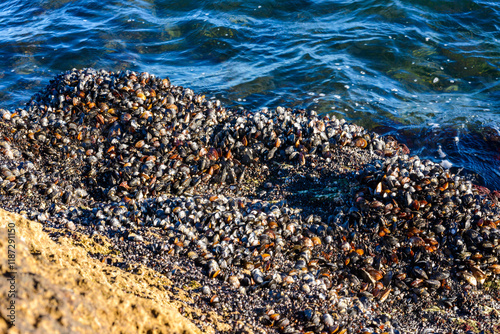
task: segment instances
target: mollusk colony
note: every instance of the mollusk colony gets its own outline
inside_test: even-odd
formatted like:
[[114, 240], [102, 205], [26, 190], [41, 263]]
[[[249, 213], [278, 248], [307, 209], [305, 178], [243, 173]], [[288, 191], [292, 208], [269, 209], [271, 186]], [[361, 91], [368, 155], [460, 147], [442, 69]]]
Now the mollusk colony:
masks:
[[[14, 111], [0, 110], [1, 158], [0, 201], [4, 209], [15, 211], [53, 227], [107, 237], [123, 257], [120, 261], [101, 258], [127, 270], [136, 270], [142, 263], [174, 278], [177, 285], [198, 282], [191, 292], [200, 306], [228, 317], [237, 330], [251, 329], [271, 332], [368, 333], [451, 329], [454, 325], [447, 320], [463, 316], [481, 320], [485, 330], [498, 330], [498, 313], [481, 311], [480, 306], [499, 311], [498, 288], [500, 277], [500, 222], [497, 193], [475, 185], [432, 162], [411, 155], [406, 146], [389, 137], [382, 137], [342, 120], [308, 111], [281, 108], [252, 112], [226, 109], [216, 100], [208, 100], [189, 89], [172, 85], [169, 80], [145, 73], [100, 71], [85, 69], [61, 73], [23, 108]], [[439, 307], [443, 314], [425, 312], [429, 307]]]

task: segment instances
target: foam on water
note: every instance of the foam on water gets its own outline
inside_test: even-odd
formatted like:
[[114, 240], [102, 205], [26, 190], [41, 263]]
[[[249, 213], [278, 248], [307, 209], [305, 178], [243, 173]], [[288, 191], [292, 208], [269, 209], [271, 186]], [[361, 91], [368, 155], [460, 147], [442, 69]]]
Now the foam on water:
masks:
[[444, 168], [449, 169], [454, 165], [448, 160], [442, 160], [441, 162], [441, 166]]

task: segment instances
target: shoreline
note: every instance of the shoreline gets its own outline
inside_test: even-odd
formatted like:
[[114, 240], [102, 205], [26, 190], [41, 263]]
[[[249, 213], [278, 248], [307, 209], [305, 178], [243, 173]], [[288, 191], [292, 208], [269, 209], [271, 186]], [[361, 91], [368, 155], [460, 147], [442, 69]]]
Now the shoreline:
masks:
[[[20, 212], [43, 223], [45, 229], [61, 229], [53, 235], [81, 233], [92, 238], [106, 237], [117, 257], [96, 253], [91, 256], [135, 274], [143, 264], [169, 277], [177, 288], [189, 289], [197, 308], [218, 314], [236, 330], [272, 332], [392, 332], [397, 333], [452, 330], [469, 327], [469, 319], [487, 333], [498, 330], [499, 305], [500, 245], [498, 194], [477, 186], [430, 161], [411, 156], [407, 147], [390, 137], [382, 137], [353, 124], [309, 111], [280, 108], [252, 113], [240, 110], [227, 110], [216, 101], [209, 101], [189, 90], [149, 74], [129, 72], [112, 73], [88, 69], [60, 74], [16, 116], [2, 110], [0, 129], [2, 135], [2, 208]], [[192, 319], [199, 327], [206, 320]], [[468, 319], [461, 325], [451, 319]]]

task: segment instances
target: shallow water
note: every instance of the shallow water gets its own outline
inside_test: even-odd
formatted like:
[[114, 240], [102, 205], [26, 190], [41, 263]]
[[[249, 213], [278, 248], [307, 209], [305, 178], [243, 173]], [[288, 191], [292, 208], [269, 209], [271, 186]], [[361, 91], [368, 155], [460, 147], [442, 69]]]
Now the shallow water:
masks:
[[168, 76], [174, 84], [186, 86], [222, 100], [228, 105], [255, 110], [264, 107], [288, 106], [296, 108], [308, 108], [342, 117], [383, 134], [390, 134], [407, 144], [414, 153], [477, 176], [477, 182], [500, 190], [500, 4], [495, 1], [444, 0], [276, 1], [49, 1], [7, 0], [0, 4], [0, 103], [3, 108], [13, 109], [28, 101], [31, 95], [44, 87], [56, 73], [73, 68], [93, 67], [114, 70], [127, 69], [150, 72], [162, 77]]

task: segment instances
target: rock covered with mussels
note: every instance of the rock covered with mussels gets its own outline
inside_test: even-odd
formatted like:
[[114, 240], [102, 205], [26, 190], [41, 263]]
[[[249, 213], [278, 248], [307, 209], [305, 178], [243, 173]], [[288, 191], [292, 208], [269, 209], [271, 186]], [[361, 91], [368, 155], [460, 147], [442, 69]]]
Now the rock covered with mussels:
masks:
[[[4, 208], [19, 211], [43, 222], [108, 235], [131, 262], [141, 262], [165, 272], [173, 260], [203, 275], [194, 277], [204, 285], [200, 301], [217, 311], [229, 306], [259, 320], [251, 325], [271, 331], [345, 332], [350, 331], [379, 332], [381, 327], [397, 331], [424, 329], [420, 313], [423, 305], [437, 305], [455, 315], [479, 313], [474, 297], [498, 311], [498, 300], [483, 297], [499, 293], [491, 288], [500, 278], [500, 221], [497, 193], [475, 185], [432, 162], [410, 155], [406, 146], [389, 137], [384, 138], [334, 117], [320, 116], [312, 111], [281, 109], [252, 112], [226, 109], [216, 100], [208, 100], [189, 89], [172, 85], [170, 81], [146, 73], [97, 71], [88, 69], [69, 71], [58, 76], [23, 109], [0, 111], [2, 166], [0, 178], [0, 200]], [[498, 320], [485, 323], [485, 331], [499, 329]], [[241, 303], [240, 294], [251, 296], [248, 304]], [[494, 320], [494, 311], [480, 316]], [[435, 323], [437, 329], [451, 325]], [[231, 291], [226, 295], [211, 291]]]

